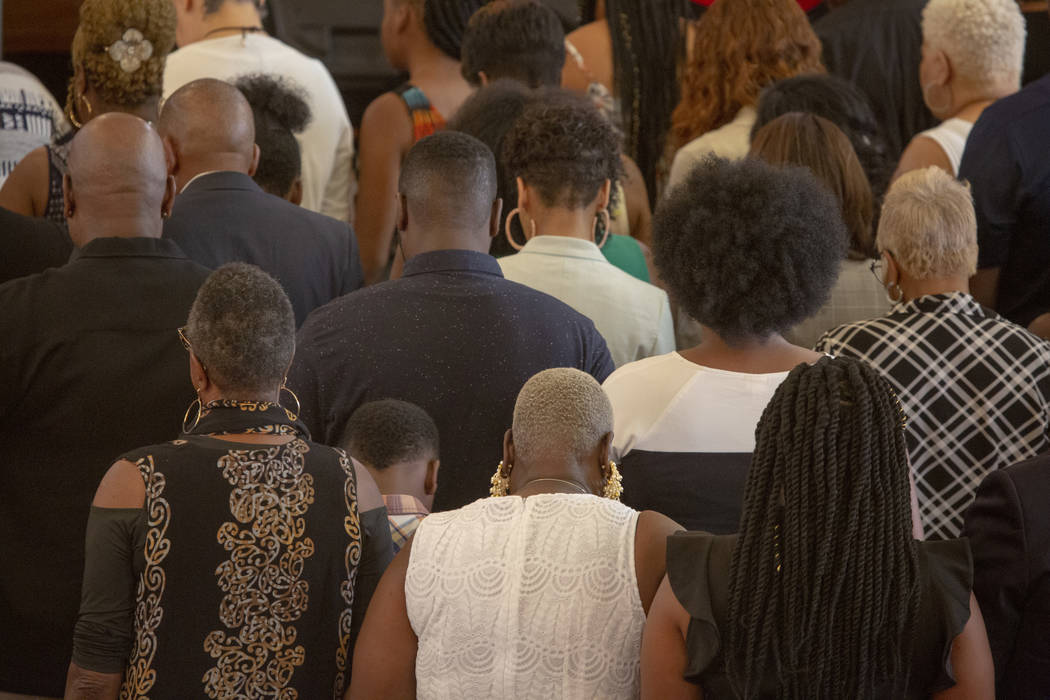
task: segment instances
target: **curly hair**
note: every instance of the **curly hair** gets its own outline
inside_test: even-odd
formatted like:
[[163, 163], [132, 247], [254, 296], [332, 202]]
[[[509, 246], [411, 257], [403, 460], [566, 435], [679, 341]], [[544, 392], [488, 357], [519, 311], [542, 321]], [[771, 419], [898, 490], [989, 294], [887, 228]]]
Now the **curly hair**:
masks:
[[392, 399], [384, 399], [365, 403], [355, 410], [347, 423], [340, 444], [349, 454], [371, 468], [382, 471], [398, 464], [413, 460], [439, 458], [439, 431], [431, 416], [422, 408], [410, 402]]
[[774, 165], [796, 165], [810, 169], [838, 199], [849, 234], [850, 256], [856, 259], [877, 258], [874, 241], [872, 192], [866, 176], [848, 138], [832, 122], [812, 114], [795, 112], [783, 115], [772, 121], [754, 135], [749, 156], [760, 158]]
[[462, 45], [462, 74], [469, 83], [476, 86], [480, 84], [480, 73], [484, 72], [490, 82], [503, 78], [516, 79], [532, 88], [559, 86], [566, 54], [564, 29], [555, 11], [537, 0], [493, 0], [473, 15], [464, 34]]
[[697, 24], [691, 62], [686, 68], [681, 93], [682, 97], [672, 115], [672, 145], [677, 148], [702, 135], [731, 121], [741, 108], [755, 105], [762, 88], [779, 80], [805, 73], [822, 73], [826, 70], [821, 62], [822, 46], [807, 17], [795, 0], [720, 0], [707, 10]]
[[[86, 80], [108, 104], [124, 107], [136, 107], [150, 99], [161, 95], [166, 58], [174, 46], [176, 19], [174, 7], [170, 0], [85, 0], [80, 9], [80, 21], [72, 43], [72, 61], [74, 66], [82, 69]], [[109, 47], [122, 38], [129, 29], [138, 30], [152, 45], [152, 55], [133, 71], [126, 71], [108, 53]], [[67, 113], [71, 113], [76, 99], [72, 80], [67, 95]]]
[[589, 100], [560, 90], [548, 90], [538, 96], [532, 104], [528, 105], [504, 138], [502, 159], [511, 178], [519, 177], [538, 190], [545, 205], [581, 208], [593, 201], [605, 180], [617, 181], [622, 175], [619, 141], [615, 130]]
[[[729, 607], [731, 621], [725, 647], [727, 672], [740, 698], [756, 698], [764, 679], [775, 679], [777, 698], [903, 697], [921, 595], [918, 552], [912, 534], [909, 471], [901, 407], [888, 382], [869, 366], [846, 358], [823, 358], [813, 365], [802, 364], [791, 371], [769, 402], [756, 428], [756, 445], [746, 483], [740, 532], [730, 566]], [[892, 683], [893, 693], [880, 687]]]
[[560, 457], [583, 457], [598, 446], [603, 437], [613, 430], [613, 412], [610, 400], [600, 385], [591, 375], [577, 369], [563, 367], [544, 370], [533, 376], [524, 384], [515, 401], [512, 425], [513, 442], [518, 459], [534, 459], [543, 455], [556, 454]]
[[957, 72], [972, 84], [982, 87], [1008, 82], [1018, 85], [1022, 72], [1025, 50], [1026, 26], [1022, 11], [1016, 0], [930, 0], [923, 9], [922, 22], [923, 38], [930, 48], [945, 51]]
[[696, 167], [685, 182], [674, 189], [658, 208], [653, 220], [653, 252], [655, 263], [674, 298], [689, 315], [731, 343], [779, 334], [814, 314], [826, 302], [846, 253], [848, 236], [837, 200], [807, 168], [776, 166], [752, 158], [734, 162], [711, 157]]
[[234, 84], [244, 95], [252, 109], [255, 127], [255, 142], [259, 145], [261, 153], [257, 169], [253, 178], [265, 191], [282, 197], [286, 196], [297, 178], [301, 175], [301, 154], [295, 135], [303, 132], [312, 118], [307, 93], [296, 83], [290, 79], [276, 75], [257, 73], [238, 77]]
[[256, 266], [244, 263], [230, 263], [220, 267], [204, 281], [190, 310], [186, 334], [195, 354], [204, 365], [211, 379], [225, 391], [242, 394], [233, 398], [251, 399], [260, 392], [276, 390], [280, 386], [294, 354], [295, 342], [295, 318], [291, 304], [282, 287], [274, 278]]

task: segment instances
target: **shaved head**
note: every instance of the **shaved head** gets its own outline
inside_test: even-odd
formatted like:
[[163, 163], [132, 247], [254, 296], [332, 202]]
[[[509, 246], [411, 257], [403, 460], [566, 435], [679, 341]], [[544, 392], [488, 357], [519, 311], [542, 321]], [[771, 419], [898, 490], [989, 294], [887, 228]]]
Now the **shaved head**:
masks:
[[72, 141], [68, 161], [68, 173], [65, 178], [65, 202], [71, 237], [79, 246], [99, 236], [160, 237], [162, 213], [170, 208], [170, 191], [163, 144], [158, 134], [148, 123], [137, 117], [126, 113], [111, 112], [92, 119], [80, 130]]
[[220, 80], [205, 78], [188, 83], [176, 91], [164, 102], [158, 123], [158, 130], [169, 143], [175, 157], [173, 172], [179, 182], [180, 188], [197, 174], [210, 171], [233, 171], [252, 174], [257, 163], [253, 110], [244, 95], [235, 86]]

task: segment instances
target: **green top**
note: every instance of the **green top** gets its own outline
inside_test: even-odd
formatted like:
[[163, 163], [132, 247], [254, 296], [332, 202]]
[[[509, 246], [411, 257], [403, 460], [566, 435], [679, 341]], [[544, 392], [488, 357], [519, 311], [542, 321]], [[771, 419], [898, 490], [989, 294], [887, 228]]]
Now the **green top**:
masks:
[[605, 244], [601, 249], [604, 256], [610, 263], [633, 276], [647, 283], [651, 281], [645, 255], [638, 241], [630, 236], [610, 234]]

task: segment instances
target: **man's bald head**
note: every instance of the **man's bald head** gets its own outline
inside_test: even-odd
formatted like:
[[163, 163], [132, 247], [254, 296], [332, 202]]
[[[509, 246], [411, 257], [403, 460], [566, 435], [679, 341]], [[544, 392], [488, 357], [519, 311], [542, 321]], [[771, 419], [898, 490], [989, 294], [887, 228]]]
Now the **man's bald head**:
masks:
[[164, 147], [158, 134], [146, 121], [129, 114], [113, 112], [97, 117], [86, 123], [72, 141], [68, 161], [68, 173], [65, 178], [65, 202], [71, 237], [79, 246], [96, 237], [160, 237], [162, 212], [170, 210], [172, 192], [168, 181]]
[[253, 174], [258, 158], [255, 142], [254, 116], [250, 105], [240, 90], [230, 84], [216, 79], [206, 78], [188, 83], [176, 91], [164, 102], [158, 123], [159, 132], [170, 143], [175, 159], [173, 173], [179, 182], [180, 188], [197, 174], [212, 171], [232, 171]]
[[399, 185], [403, 211], [401, 229], [406, 222], [414, 226], [413, 238], [426, 239], [413, 241], [413, 251], [441, 249], [478, 249], [487, 252], [490, 238], [496, 232], [492, 227], [494, 214], [498, 225], [497, 176], [494, 155], [484, 143], [464, 133], [449, 131], [442, 131], [419, 140], [409, 151], [402, 164]]

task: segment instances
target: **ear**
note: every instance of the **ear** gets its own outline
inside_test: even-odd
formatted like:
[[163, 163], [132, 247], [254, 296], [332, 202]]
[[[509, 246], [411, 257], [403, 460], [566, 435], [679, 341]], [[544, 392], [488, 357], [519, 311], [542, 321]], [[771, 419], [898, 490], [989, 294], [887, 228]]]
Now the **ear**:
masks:
[[501, 231], [500, 223], [503, 206], [503, 202], [502, 198], [498, 198], [493, 201], [491, 215], [489, 225], [489, 234], [490, 238], [495, 238], [500, 235]]
[[289, 192], [286, 196], [286, 199], [290, 202], [296, 205], [301, 205], [303, 194], [303, 185], [301, 176], [299, 176], [294, 181]]
[[[411, 2], [401, 2], [394, 12], [392, 26], [397, 33], [403, 33], [408, 30], [411, 25], [417, 18], [417, 13]], [[420, 15], [418, 19], [419, 24], [422, 25], [423, 19]]]
[[886, 269], [884, 275], [884, 285], [889, 286], [893, 284], [900, 284], [901, 271], [894, 257], [887, 251], [883, 251], [882, 256], [886, 263]]
[[942, 50], [936, 50], [931, 58], [930, 63], [929, 76], [931, 81], [935, 84], [941, 86], [947, 85], [951, 81], [953, 74], [953, 68], [950, 58]]
[[[79, 96], [83, 95], [87, 90], [86, 73], [81, 65], [74, 66], [74, 97], [79, 100]], [[73, 108], [77, 108], [76, 104]]]
[[424, 493], [429, 496], [435, 494], [438, 484], [438, 475], [440, 464], [440, 460], [434, 459], [427, 462], [424, 483]]
[[606, 179], [600, 189], [598, 195], [598, 209], [599, 211], [607, 209], [611, 200], [612, 182], [610, 179]]
[[76, 210], [75, 196], [72, 179], [68, 173], [63, 176], [63, 207], [64, 214], [67, 219], [71, 219], [75, 216]]
[[253, 178], [257, 170], [261, 154], [261, 149], [257, 144], [253, 144], [253, 153], [251, 161], [249, 165], [247, 174]]
[[484, 71], [478, 71], [477, 75], [479, 82], [482, 87], [488, 86], [490, 81], [487, 75]]
[[604, 435], [601, 439], [598, 452], [599, 458], [599, 466], [604, 476], [605, 473], [605, 468], [611, 460], [611, 449], [613, 438], [613, 433], [610, 431]]
[[519, 209], [527, 209], [531, 204], [531, 198], [529, 194], [529, 189], [525, 184], [522, 178], [520, 176], [515, 178], [515, 180], [517, 191], [517, 205]]
[[399, 193], [398, 198], [398, 210], [396, 224], [397, 230], [402, 233], [407, 230], [409, 223], [409, 214], [406, 196], [402, 193]]
[[164, 146], [166, 163], [168, 168], [168, 175], [177, 176], [180, 168], [179, 148], [175, 139], [170, 134], [164, 134], [162, 138], [162, 142]]
[[168, 175], [166, 182], [165, 194], [161, 204], [161, 216], [165, 219], [169, 217], [173, 209], [176, 192], [176, 183], [174, 175]]
[[510, 467], [514, 465], [515, 453], [513, 442], [512, 430], [510, 428], [505, 432], [503, 446], [503, 461], [504, 467]]
[[189, 352], [190, 374], [191, 381], [196, 392], [199, 394], [207, 392], [213, 385], [209, 377], [203, 364], [192, 351]]

